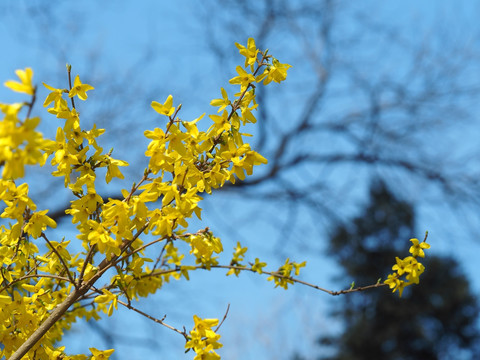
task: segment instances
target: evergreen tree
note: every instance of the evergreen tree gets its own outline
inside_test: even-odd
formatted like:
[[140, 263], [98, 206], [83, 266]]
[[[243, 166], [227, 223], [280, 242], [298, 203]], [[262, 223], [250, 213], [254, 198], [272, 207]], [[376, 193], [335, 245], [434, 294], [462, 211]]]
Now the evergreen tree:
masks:
[[[421, 286], [412, 285], [406, 288], [401, 298], [392, 294], [384, 288], [344, 297], [333, 315], [343, 320], [345, 327], [344, 332], [336, 337], [324, 337], [320, 339], [320, 344], [333, 346], [337, 354], [327, 359], [343, 360], [378, 359], [464, 359], [480, 358], [480, 353], [476, 342], [479, 338], [477, 319], [479, 308], [475, 297], [471, 292], [468, 282], [454, 258], [429, 255], [421, 261], [427, 268], [421, 279]], [[330, 252], [338, 261], [348, 277], [355, 279], [356, 285], [366, 285], [376, 282], [379, 275], [390, 273], [393, 260], [405, 247], [405, 242], [414, 235], [414, 210], [412, 205], [395, 197], [382, 181], [374, 181], [370, 190], [370, 202], [362, 214], [354, 219], [349, 225], [339, 226], [330, 240]]]

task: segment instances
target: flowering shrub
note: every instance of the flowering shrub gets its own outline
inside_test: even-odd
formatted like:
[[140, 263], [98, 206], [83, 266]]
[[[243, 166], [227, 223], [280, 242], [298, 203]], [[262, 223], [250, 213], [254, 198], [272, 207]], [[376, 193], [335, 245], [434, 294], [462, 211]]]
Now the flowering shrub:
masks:
[[[211, 105], [218, 108], [217, 113], [208, 116], [212, 123], [204, 132], [197, 126], [205, 114], [189, 122], [178, 117], [181, 107], [170, 94], [163, 103], [151, 102], [152, 109], [167, 120], [165, 126], [143, 132], [150, 142], [145, 152], [149, 165], [130, 187], [122, 190], [122, 199], [103, 198], [97, 191], [98, 184], [104, 180], [97, 175], [97, 169], [106, 168], [105, 183], [109, 183], [114, 178], [124, 179], [121, 168], [128, 166], [128, 162], [112, 157], [112, 151], [105, 152], [96, 140], [106, 131], [95, 126], [90, 129], [83, 129], [75, 100], [87, 100], [94, 87], [83, 83], [78, 75], [71, 81], [71, 66], [67, 65], [69, 87], [65, 88], [42, 84], [50, 91], [44, 103], [49, 113], [63, 120], [63, 126], [58, 128], [54, 140], [46, 139], [36, 128], [41, 118], [30, 116], [36, 97], [32, 69], [17, 70], [18, 81], [8, 81], [4, 84], [12, 90], [30, 95], [30, 102], [0, 105], [3, 117], [0, 122], [0, 163], [3, 167], [0, 183], [0, 199], [5, 203], [1, 217], [8, 220], [0, 229], [0, 344], [0, 356], [12, 359], [107, 359], [113, 351], [90, 348], [91, 355], [65, 355], [65, 348], [55, 345], [76, 320], [81, 318], [98, 320], [102, 312], [110, 316], [121, 305], [182, 335], [186, 342], [185, 349], [195, 351], [195, 359], [220, 359], [215, 350], [221, 347], [218, 320], [195, 317], [192, 331], [181, 330], [134, 307], [131, 302], [157, 292], [171, 280], [189, 279], [189, 273], [198, 269], [227, 269], [227, 275], [248, 271], [266, 275], [275, 285], [287, 289], [289, 284], [301, 283], [335, 295], [385, 285], [379, 284], [335, 292], [296, 279], [305, 262], [298, 263], [288, 260], [276, 271], [263, 271], [267, 264], [257, 258], [251, 264], [243, 260], [247, 249], [238, 243], [229, 262], [220, 265], [219, 255], [224, 251], [222, 242], [207, 228], [188, 233], [189, 219], [201, 216], [200, 203], [204, 194], [252, 174], [254, 166], [268, 163], [266, 159], [243, 140], [248, 134], [241, 132], [244, 125], [257, 122], [254, 113], [258, 105], [255, 99], [256, 84], [280, 83], [286, 79], [290, 65], [281, 63], [266, 51], [257, 50], [254, 39], [249, 39], [247, 46], [236, 44], [246, 63], [236, 68], [237, 74], [229, 83], [240, 86], [239, 92], [232, 96], [222, 87], [221, 98], [211, 100]], [[44, 165], [48, 160], [55, 168], [51, 176], [63, 178], [65, 187], [71, 191], [71, 204], [65, 211], [78, 231], [77, 239], [84, 251], [72, 252], [71, 240], [52, 239], [49, 229], [57, 227], [55, 221], [30, 198], [28, 184], [19, 182], [27, 165]], [[397, 261], [396, 272], [385, 282], [401, 294], [403, 287], [417, 280], [423, 268], [415, 259], [422, 256], [426, 245], [417, 241], [412, 247], [412, 257]], [[398, 278], [405, 273], [409, 282], [405, 283]]]

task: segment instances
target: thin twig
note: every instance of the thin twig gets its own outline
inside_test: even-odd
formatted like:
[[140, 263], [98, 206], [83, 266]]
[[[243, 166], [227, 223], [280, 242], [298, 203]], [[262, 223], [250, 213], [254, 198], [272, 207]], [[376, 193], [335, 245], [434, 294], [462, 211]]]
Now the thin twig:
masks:
[[[255, 88], [255, 84], [254, 86], [253, 83], [248, 83], [245, 89], [240, 95], [238, 99], [233, 102], [233, 104], [229, 104], [232, 108], [227, 119], [227, 122], [229, 122], [233, 116], [240, 107], [241, 102], [246, 94], [249, 90], [251, 88]], [[252, 75], [255, 76], [262, 66], [267, 65], [269, 64], [267, 63], [262, 62], [267, 59], [268, 59], [268, 55], [262, 53], [262, 60], [261, 60], [259, 65], [255, 70]], [[211, 153], [218, 144], [220, 140], [221, 136], [224, 132], [223, 130], [222, 132], [215, 137], [214, 140], [212, 147], [207, 151]]]
[[215, 330], [213, 331], [217, 332], [219, 330], [223, 323], [226, 319], [230, 308], [230, 304], [228, 304], [227, 307], [226, 311], [222, 320]]
[[36, 101], [36, 98], [37, 88], [38, 87], [34, 86], [33, 91], [34, 89], [31, 101], [27, 104], [28, 108], [27, 115], [26, 114], [26, 118], [27, 120], [30, 116], [33, 108]]
[[106, 256], [98, 266], [98, 271], [94, 277], [100, 278], [104, 273], [119, 262], [131, 256], [131, 255], [137, 251], [132, 252], [120, 258], [120, 257], [131, 244], [146, 230], [150, 223], [148, 220], [136, 233], [131, 240], [124, 240], [121, 246], [121, 254], [112, 256], [109, 260]]
[[151, 171], [148, 167], [146, 170], [145, 168], [144, 174], [142, 178], [138, 184], [133, 184], [130, 192], [127, 197], [122, 200], [127, 203], [128, 203], [131, 198], [141, 185], [141, 184], [147, 180], [148, 180], [148, 175], [151, 174]]
[[[67, 69], [69, 85], [69, 90], [73, 89], [72, 88], [71, 71], [71, 65], [67, 65]], [[71, 101], [73, 109], [75, 109], [75, 105], [74, 98], [73, 96], [69, 99], [71, 99]]]
[[65, 262], [63, 258], [56, 249], [51, 243], [43, 232], [41, 233], [41, 237], [45, 239], [45, 240], [52, 249], [52, 250], [57, 256], [61, 262], [64, 267], [64, 268], [71, 283], [77, 288], [77, 285], [71, 273], [70, 272], [69, 268]]
[[145, 244], [138, 248], [132, 251], [126, 255], [120, 258], [117, 258], [112, 264], [112, 266], [117, 264], [122, 261], [130, 257], [134, 254], [139, 252], [152, 245], [158, 242], [165, 240], [168, 236], [164, 236], [164, 237], [154, 240], [146, 244]]
[[181, 331], [178, 329], [164, 322], [164, 320], [166, 317], [166, 315], [161, 319], [156, 318], [136, 308], [130, 304], [128, 304], [122, 301], [117, 299], [117, 302], [127, 308], [136, 312], [145, 317], [174, 331], [180, 334], [185, 337], [186, 340], [188, 340], [188, 336], [186, 332], [187, 331]]
[[78, 284], [82, 284], [81, 283], [83, 280], [84, 274], [90, 260], [93, 255], [94, 249], [96, 248], [96, 244], [94, 244], [89, 250], [83, 264], [78, 280]]
[[[355, 292], [364, 291], [368, 289], [376, 288], [386, 286], [388, 285], [384, 283], [378, 283], [370, 285], [358, 287], [351, 288], [343, 290], [336, 291], [327, 289], [305, 281], [292, 277], [283, 275], [277, 272], [262, 271], [261, 274], [269, 275], [274, 277], [284, 279], [307, 286], [334, 296]], [[233, 270], [246, 271], [258, 273], [258, 271], [250, 267], [230, 265], [210, 265], [210, 268], [217, 268]], [[182, 267], [178, 267], [174, 269], [169, 269], [163, 270], [156, 272], [151, 272], [150, 274], [146, 274], [140, 277], [157, 276], [177, 272], [181, 272]], [[198, 269], [209, 270], [203, 265], [197, 265], [195, 266], [185, 266], [190, 270], [200, 270]]]

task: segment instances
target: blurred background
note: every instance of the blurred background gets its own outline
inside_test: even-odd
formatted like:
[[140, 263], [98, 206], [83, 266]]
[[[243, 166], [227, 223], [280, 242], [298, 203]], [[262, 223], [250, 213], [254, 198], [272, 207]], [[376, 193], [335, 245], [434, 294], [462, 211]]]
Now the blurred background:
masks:
[[[103, 197], [115, 196], [141, 177], [146, 166], [144, 130], [164, 126], [164, 120], [149, 107], [152, 100], [162, 102], [172, 93], [175, 104], [183, 103], [179, 118], [188, 120], [217, 111], [208, 105], [211, 99], [220, 97], [220, 86], [235, 92], [228, 82], [243, 61], [234, 42], [245, 44], [249, 36], [282, 62], [292, 65], [286, 83], [257, 88], [257, 126], [247, 129], [253, 134], [252, 147], [270, 160], [250, 178], [205, 197], [202, 223], [191, 223], [192, 231], [209, 226], [216, 236], [222, 237], [227, 259], [237, 241], [248, 247], [247, 259], [261, 258], [274, 270], [288, 257], [295, 262], [308, 261], [300, 279], [334, 290], [371, 284], [388, 274], [396, 256], [406, 256], [412, 236], [422, 240], [427, 229], [432, 247], [427, 253], [426, 272], [420, 286], [409, 286], [401, 299], [386, 288], [336, 298], [297, 284], [287, 291], [275, 289], [265, 278], [249, 274], [227, 279], [222, 271], [193, 273], [189, 282], [170, 283], [152, 298], [137, 304], [140, 309], [177, 327], [192, 328], [192, 315], [222, 318], [230, 303], [230, 311], [220, 331], [224, 347], [218, 351], [224, 359], [480, 359], [478, 314], [480, 234], [480, 44], [479, 5], [477, 1], [400, 1], [268, 0], [92, 1], [73, 2], [21, 0], [0, 2], [0, 81], [13, 79], [15, 69], [32, 67], [39, 92], [34, 114], [42, 116], [41, 131], [52, 139], [60, 122], [41, 107], [47, 92], [41, 81], [58, 88], [67, 87], [66, 62], [73, 64], [72, 72], [96, 89], [78, 106], [85, 129], [95, 124], [108, 130], [99, 140], [104, 149], [114, 148], [113, 157], [130, 162], [124, 179], [101, 189]], [[121, 310], [103, 321], [77, 323], [63, 341], [68, 353], [88, 352], [89, 347], [117, 349], [111, 359], [188, 359], [194, 356], [183, 352], [184, 338], [137, 315]], [[57, 236], [75, 240], [75, 228], [64, 214], [70, 198], [61, 181], [50, 181], [51, 167], [29, 169], [26, 179], [32, 185], [31, 196], [40, 208], [48, 208], [59, 224]], [[0, 102], [21, 101], [25, 99], [1, 87]]]

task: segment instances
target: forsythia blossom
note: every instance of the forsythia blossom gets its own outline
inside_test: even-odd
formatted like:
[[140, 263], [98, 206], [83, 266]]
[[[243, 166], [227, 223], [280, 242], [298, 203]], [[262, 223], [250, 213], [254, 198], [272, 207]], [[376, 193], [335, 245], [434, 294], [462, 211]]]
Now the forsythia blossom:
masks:
[[250, 66], [253, 72], [253, 67], [257, 59], [259, 52], [259, 51], [256, 47], [255, 41], [253, 38], [249, 38], [246, 47], [240, 44], [236, 43], [235, 44], [237, 48], [238, 48], [241, 55], [245, 56], [245, 67]]
[[[409, 240], [414, 244], [410, 247], [409, 252], [413, 255], [401, 259], [396, 256], [396, 263], [391, 269], [395, 271], [393, 274], [389, 274], [384, 283], [388, 285], [392, 289], [392, 292], [399, 291], [399, 296], [401, 296], [405, 287], [412, 284], [419, 284], [419, 276], [423, 273], [425, 269], [424, 265], [417, 261], [417, 257], [425, 257], [423, 249], [429, 249], [430, 245], [426, 243], [426, 239], [420, 243], [418, 239], [414, 238]], [[400, 278], [405, 275], [405, 279]]]
[[159, 103], [155, 101], [154, 100], [151, 104], [152, 108], [160, 114], [168, 116], [174, 115], [173, 114], [175, 110], [175, 107], [172, 106], [173, 102], [173, 98], [170, 94], [164, 104]]
[[194, 350], [196, 354], [194, 360], [208, 359], [213, 360], [219, 360], [220, 357], [214, 350], [222, 347], [222, 344], [217, 341], [222, 337], [211, 328], [218, 325], [218, 319], [202, 319], [195, 315], [194, 316], [194, 327], [189, 334], [189, 339], [186, 343], [185, 348]]
[[80, 79], [78, 75], [75, 78], [73, 87], [69, 92], [68, 96], [71, 98], [71, 97], [76, 96], [82, 100], [86, 100], [88, 96], [87, 97], [86, 91], [92, 90], [95, 88], [92, 86], [87, 84], [83, 84]]
[[[206, 228], [193, 233], [187, 233], [192, 216], [201, 219], [201, 199], [214, 190], [252, 174], [254, 167], [268, 162], [245, 141], [248, 136], [242, 126], [256, 122], [255, 113], [256, 109], [255, 84], [285, 81], [289, 65], [280, 63], [265, 51], [257, 50], [254, 39], [249, 39], [246, 46], [235, 44], [245, 59], [244, 67], [238, 66], [230, 83], [240, 87], [240, 91], [231, 96], [221, 87], [221, 98], [212, 100], [216, 114], [187, 121], [179, 117], [180, 104], [174, 106], [173, 96], [169, 94], [163, 104], [153, 100], [151, 107], [159, 114], [167, 117], [167, 124], [143, 132], [149, 143], [145, 153], [148, 165], [138, 182], [131, 184], [116, 198], [103, 197], [98, 190], [111, 182], [113, 178], [124, 179], [122, 170], [128, 163], [112, 155], [113, 149], [107, 152], [99, 145], [99, 139], [105, 131], [94, 125], [85, 129], [74, 99], [86, 100], [94, 86], [81, 82], [79, 74], [67, 88], [43, 84], [49, 92], [43, 104], [56, 126], [52, 139], [47, 139], [36, 130], [41, 118], [30, 116], [36, 96], [32, 69], [17, 70], [18, 81], [9, 80], [4, 84], [10, 89], [30, 96], [30, 100], [11, 104], [0, 103], [0, 159], [1, 174], [0, 185], [1, 219], [5, 219], [0, 228], [0, 358], [46, 359], [107, 360], [115, 350], [90, 349], [91, 355], [67, 355], [64, 347], [56, 346], [73, 323], [81, 318], [99, 320], [101, 312], [112, 316], [120, 305], [133, 309], [133, 301], [157, 292], [172, 279], [189, 278], [189, 271], [220, 267], [218, 258], [224, 249], [222, 242]], [[62, 178], [65, 189], [70, 195], [70, 202], [65, 212], [77, 230], [77, 241], [58, 237], [49, 231], [57, 225], [45, 209], [39, 209], [30, 197], [28, 184], [21, 182], [26, 166], [44, 165], [47, 160], [53, 167], [52, 176]], [[179, 330], [188, 340], [185, 347], [196, 351], [195, 359], [221, 359], [215, 350], [220, 348], [217, 319], [203, 319], [194, 315], [194, 327], [188, 334]], [[223, 265], [237, 276], [242, 269], [262, 273], [266, 264], [257, 259], [249, 267], [244, 259], [247, 249], [238, 243], [229, 265]], [[284, 287], [304, 264], [291, 263], [288, 258], [275, 279], [275, 285]], [[20, 355], [19, 350], [43, 323], [49, 326], [39, 341]], [[64, 311], [55, 322], [49, 325], [52, 311]], [[67, 69], [70, 84], [71, 65]], [[210, 123], [200, 126], [201, 119]]]
[[16, 73], [20, 80], [20, 82], [15, 81], [11, 80], [5, 82], [5, 86], [9, 88], [14, 91], [19, 92], [25, 93], [29, 95], [33, 95], [35, 91], [33, 84], [32, 85], [33, 72], [31, 68], [27, 68], [24, 70], [16, 70]]
[[[128, 166], [128, 162], [112, 157], [113, 149], [106, 153], [97, 140], [106, 131], [94, 125], [89, 129], [84, 128], [72, 97], [87, 100], [87, 91], [94, 90], [93, 86], [82, 83], [78, 74], [70, 89], [43, 84], [50, 91], [43, 104], [59, 124], [53, 140], [46, 139], [36, 130], [41, 118], [30, 116], [36, 95], [36, 87], [32, 84], [33, 72], [30, 68], [15, 71], [20, 81], [8, 81], [4, 84], [12, 90], [32, 96], [30, 102], [0, 105], [0, 166], [2, 170], [0, 184], [1, 218], [6, 220], [0, 228], [0, 358], [11, 358], [41, 325], [47, 324], [53, 311], [64, 311], [38, 342], [16, 358], [31, 359], [107, 360], [115, 350], [90, 349], [91, 355], [65, 355], [65, 347], [55, 346], [74, 322], [81, 318], [98, 320], [102, 312], [110, 316], [121, 306], [136, 310], [133, 301], [157, 292], [172, 279], [189, 279], [189, 272], [197, 269], [228, 268], [227, 275], [248, 271], [270, 275], [267, 279], [286, 290], [305, 264], [287, 260], [274, 272], [264, 271], [267, 264], [256, 258], [254, 263], [247, 263], [245, 259], [247, 248], [237, 243], [229, 264], [220, 266], [219, 259], [224, 250], [222, 242], [206, 228], [193, 233], [187, 232], [192, 217], [201, 218], [201, 199], [214, 190], [252, 174], [255, 167], [268, 162], [244, 140], [250, 135], [243, 132], [243, 125], [256, 123], [256, 83], [283, 82], [291, 65], [280, 62], [265, 51], [257, 49], [254, 39], [249, 38], [246, 46], [235, 44], [245, 59], [244, 66], [236, 66], [237, 75], [230, 79], [230, 84], [239, 85], [240, 91], [232, 96], [222, 87], [221, 98], [210, 101], [217, 113], [205, 117], [210, 125], [198, 126], [205, 114], [189, 121], [179, 118], [180, 104], [174, 106], [173, 96], [169, 95], [163, 103], [153, 101], [150, 106], [159, 114], [167, 117], [167, 125], [143, 132], [149, 142], [145, 154], [148, 164], [139, 181], [121, 191], [121, 196], [114, 198], [103, 197], [97, 190], [115, 178], [124, 179], [121, 168]], [[56, 222], [30, 198], [28, 184], [21, 182], [26, 166], [43, 165], [48, 159], [54, 168], [51, 176], [63, 178], [63, 185], [72, 197], [65, 213], [76, 227], [78, 240], [50, 239], [50, 229], [56, 227]], [[221, 357], [214, 351], [221, 348], [218, 319], [203, 319], [194, 315], [194, 327], [189, 333], [175, 329], [187, 339], [185, 349], [195, 351], [194, 360], [217, 360]], [[425, 268], [418, 260], [431, 245], [411, 238], [410, 256], [403, 259], [397, 258], [392, 273], [385, 282], [401, 295], [404, 287], [418, 281]], [[78, 244], [84, 249], [75, 252], [71, 243]], [[71, 67], [68, 65], [69, 85]], [[97, 173], [102, 167], [104, 176]], [[154, 319], [170, 328], [162, 320]]]

